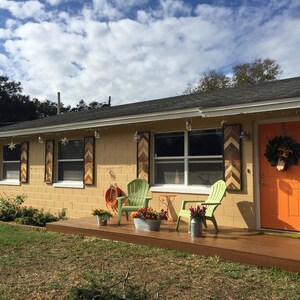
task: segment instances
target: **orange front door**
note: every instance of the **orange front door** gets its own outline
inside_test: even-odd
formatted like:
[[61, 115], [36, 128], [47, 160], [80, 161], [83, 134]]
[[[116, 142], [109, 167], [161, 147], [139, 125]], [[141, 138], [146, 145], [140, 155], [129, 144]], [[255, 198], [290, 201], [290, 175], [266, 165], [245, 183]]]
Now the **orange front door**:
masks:
[[260, 207], [261, 227], [265, 228], [296, 231], [300, 231], [300, 160], [298, 161], [298, 165], [289, 167], [286, 171], [278, 171], [276, 167], [271, 166], [264, 155], [266, 146], [271, 138], [282, 135], [289, 136], [297, 142], [300, 143], [300, 122], [286, 122], [284, 123], [280, 123], [264, 124], [259, 126], [259, 140], [260, 188]]

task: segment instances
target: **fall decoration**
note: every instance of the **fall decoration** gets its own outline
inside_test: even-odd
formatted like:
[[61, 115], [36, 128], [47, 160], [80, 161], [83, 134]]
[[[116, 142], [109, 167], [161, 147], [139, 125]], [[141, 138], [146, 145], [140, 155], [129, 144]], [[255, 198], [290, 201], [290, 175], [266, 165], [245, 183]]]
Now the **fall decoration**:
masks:
[[278, 171], [283, 171], [287, 170], [291, 166], [296, 165], [300, 156], [300, 144], [295, 142], [293, 139], [287, 136], [277, 136], [272, 139], [268, 143], [264, 154], [271, 166], [276, 167]]

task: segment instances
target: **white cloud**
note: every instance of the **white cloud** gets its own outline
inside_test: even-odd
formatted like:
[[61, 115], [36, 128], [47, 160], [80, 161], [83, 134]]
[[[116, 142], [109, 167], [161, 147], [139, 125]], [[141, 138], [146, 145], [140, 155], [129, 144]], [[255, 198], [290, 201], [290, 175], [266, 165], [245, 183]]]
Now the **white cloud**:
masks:
[[[113, 106], [122, 103], [172, 96], [182, 92], [188, 82], [196, 82], [200, 73], [215, 69], [220, 69], [227, 73], [233, 64], [249, 61], [255, 58], [274, 58], [281, 65], [286, 77], [299, 75], [300, 64], [298, 52], [300, 45], [300, 32], [295, 28], [300, 28], [299, 17], [295, 12], [295, 2], [290, 2], [290, 6], [279, 7], [277, 1], [270, 2], [269, 6], [259, 8], [244, 6], [236, 9], [209, 5], [197, 5], [192, 12], [190, 6], [183, 1], [162, 0], [156, 10], [140, 7], [145, 0], [128, 0], [129, 7], [137, 7], [137, 20], [126, 18], [126, 10], [121, 7], [125, 4], [120, 0], [111, 1], [93, 0], [94, 6], [85, 6], [77, 16], [67, 10], [48, 14], [43, 6], [36, 6], [40, 20], [22, 22], [14, 20], [7, 20], [5, 28], [0, 29], [0, 37], [7, 54], [0, 54], [0, 72], [14, 80], [21, 81], [26, 93], [41, 100], [48, 99], [55, 102], [57, 91], [61, 92], [63, 102], [67, 105], [76, 105], [80, 99], [104, 102], [111, 94]], [[14, 11], [16, 7], [26, 3], [10, 1], [10, 11]], [[19, 18], [24, 18], [24, 14], [19, 13]], [[52, 2], [54, 6], [55, 0], [47, 0]]]
[[53, 6], [60, 4], [62, 1], [63, 0], [46, 0], [47, 3]]
[[13, 16], [20, 19], [33, 18], [38, 18], [38, 19], [44, 16], [45, 14], [44, 9], [43, 11], [44, 5], [42, 4], [38, 1], [30, 1], [18, 2], [14, 1], [2, 0], [0, 3], [0, 8], [9, 10]]
[[106, 18], [114, 20], [114, 19], [118, 19], [122, 17], [122, 13], [109, 2], [110, 1], [104, 0], [93, 0], [93, 8], [96, 15], [101, 18]]

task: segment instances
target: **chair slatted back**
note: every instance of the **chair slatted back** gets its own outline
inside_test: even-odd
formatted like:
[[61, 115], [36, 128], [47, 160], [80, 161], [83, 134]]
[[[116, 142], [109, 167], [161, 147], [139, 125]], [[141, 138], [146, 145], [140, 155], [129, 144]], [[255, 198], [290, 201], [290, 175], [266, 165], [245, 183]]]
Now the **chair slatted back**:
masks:
[[149, 185], [145, 180], [141, 179], [134, 179], [133, 181], [129, 182], [127, 186], [128, 194], [128, 198], [130, 202], [130, 206], [140, 206], [144, 204], [145, 199], [147, 196], [149, 188]]
[[[222, 180], [220, 180], [218, 181], [212, 185], [211, 190], [208, 199], [202, 204], [205, 205], [205, 203], [220, 203], [222, 200], [225, 194], [226, 190], [226, 185], [224, 181]], [[213, 214], [218, 205], [208, 205], [206, 211], [205, 215], [209, 217], [211, 217]]]

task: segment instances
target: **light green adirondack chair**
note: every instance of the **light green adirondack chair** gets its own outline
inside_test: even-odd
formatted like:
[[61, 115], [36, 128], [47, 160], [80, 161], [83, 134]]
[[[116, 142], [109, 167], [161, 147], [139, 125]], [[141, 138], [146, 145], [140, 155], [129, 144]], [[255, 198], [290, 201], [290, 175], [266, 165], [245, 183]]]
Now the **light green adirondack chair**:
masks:
[[[147, 197], [148, 192], [149, 188], [149, 185], [145, 180], [141, 179], [135, 179], [133, 180], [127, 184], [127, 189], [128, 191], [127, 196], [118, 197], [117, 199], [118, 203], [118, 225], [120, 225], [122, 212], [126, 212], [127, 219], [128, 221], [128, 212], [130, 212], [137, 211], [139, 208], [148, 207], [148, 202], [151, 198]], [[125, 205], [122, 204], [125, 203]]]
[[181, 210], [180, 210], [177, 221], [176, 230], [178, 230], [181, 217], [185, 217], [189, 219], [189, 229], [190, 227], [190, 212], [189, 207], [185, 207], [189, 203], [194, 203], [194, 204], [198, 203], [203, 205], [206, 206], [206, 211], [205, 216], [202, 220], [202, 222], [207, 229], [207, 225], [206, 220], [211, 220], [217, 232], [219, 231], [216, 220], [214, 216], [214, 213], [216, 209], [221, 203], [226, 191], [226, 185], [224, 181], [220, 180], [215, 183], [211, 186], [211, 191], [207, 200], [203, 201], [199, 200], [190, 200], [192, 201], [187, 200], [182, 202]]

